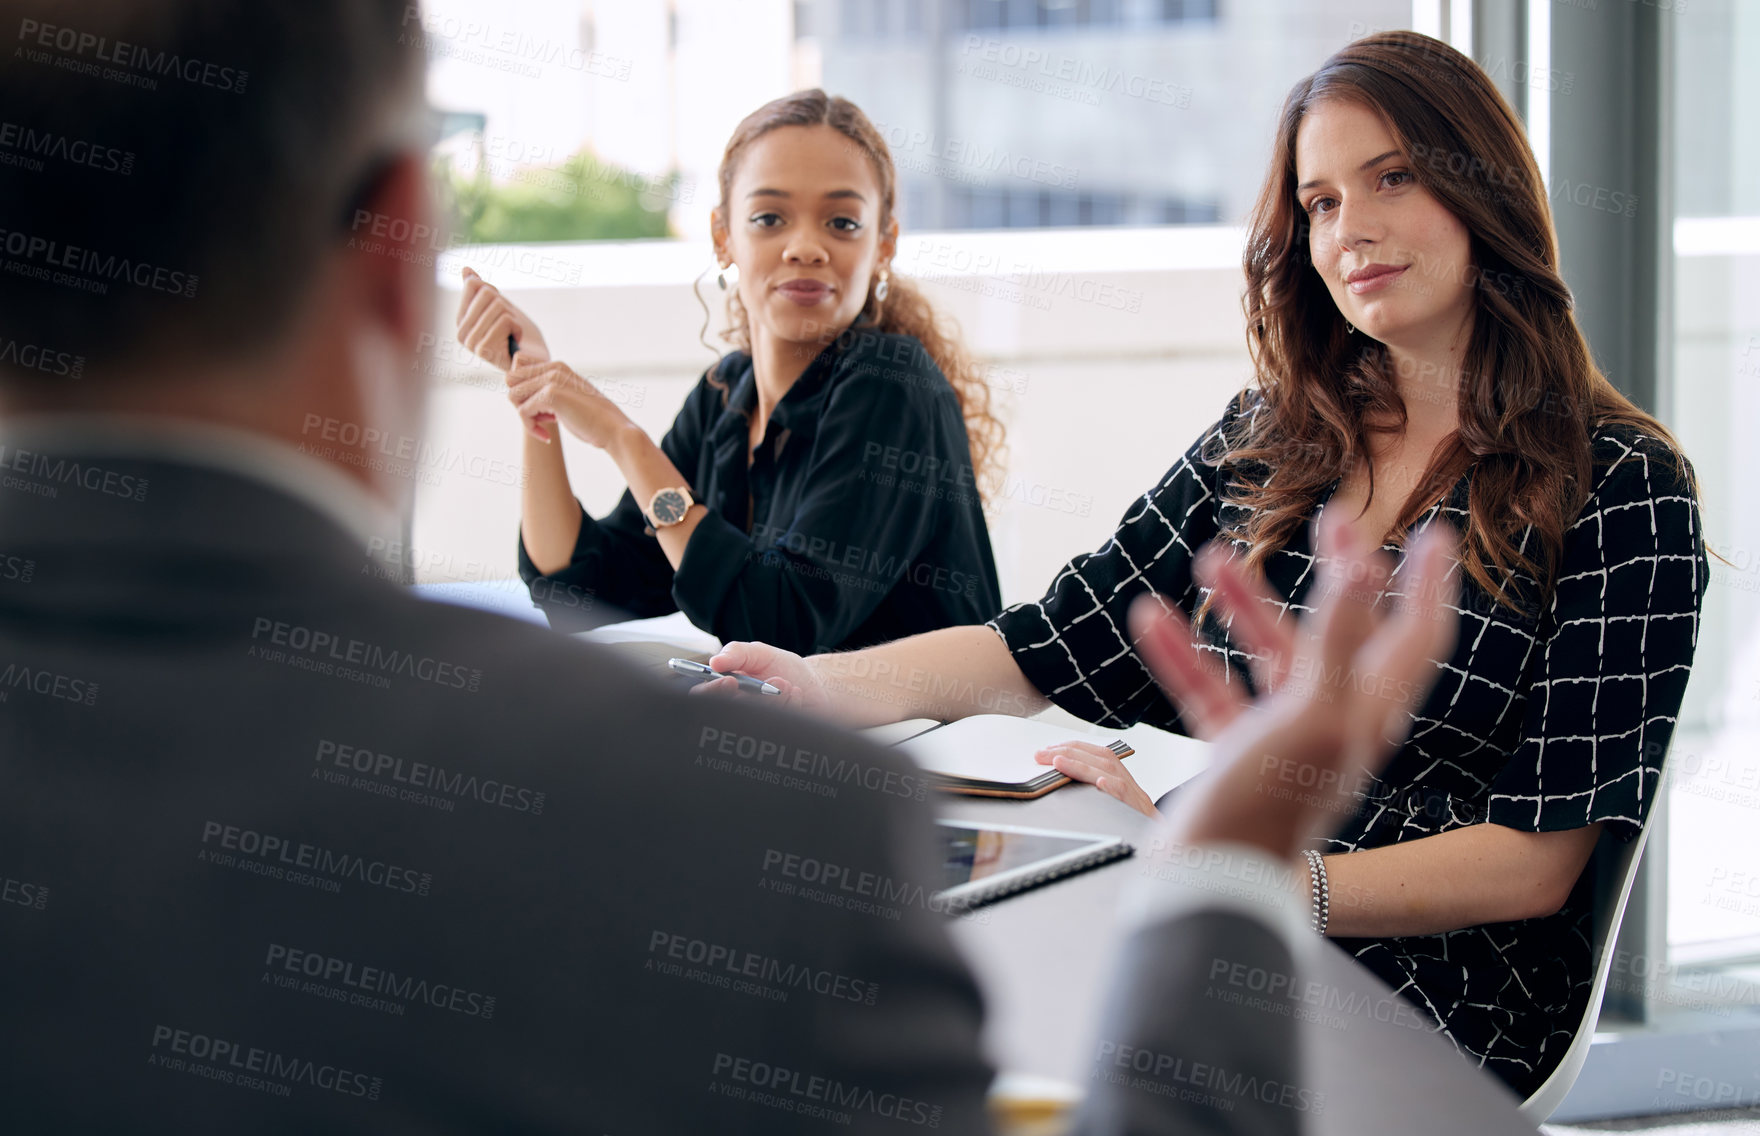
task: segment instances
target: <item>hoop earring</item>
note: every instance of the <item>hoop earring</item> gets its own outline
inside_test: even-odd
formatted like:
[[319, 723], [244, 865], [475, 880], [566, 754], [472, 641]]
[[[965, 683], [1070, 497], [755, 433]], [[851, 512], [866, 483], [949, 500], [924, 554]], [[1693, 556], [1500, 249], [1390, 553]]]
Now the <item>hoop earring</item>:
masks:
[[739, 277], [739, 269], [737, 263], [731, 263], [719, 268], [716, 277], [716, 282], [720, 290], [725, 292], [732, 288], [737, 288]]
[[1355, 334], [1358, 330], [1346, 319], [1347, 334]]
[[887, 297], [889, 293], [889, 279], [888, 274], [882, 272], [874, 290], [874, 294], [876, 302], [883, 302]]

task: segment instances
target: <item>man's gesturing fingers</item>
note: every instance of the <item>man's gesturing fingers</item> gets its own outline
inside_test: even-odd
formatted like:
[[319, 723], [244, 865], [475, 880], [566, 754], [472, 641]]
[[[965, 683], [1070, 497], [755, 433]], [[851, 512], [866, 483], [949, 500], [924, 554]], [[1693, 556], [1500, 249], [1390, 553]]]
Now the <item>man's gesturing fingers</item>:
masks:
[[1193, 644], [1191, 627], [1178, 607], [1152, 594], [1139, 597], [1130, 608], [1127, 620], [1134, 645], [1146, 668], [1173, 701], [1193, 736], [1209, 740], [1226, 727], [1247, 704], [1245, 691], [1224, 672], [1224, 663], [1203, 657]]
[[1401, 742], [1410, 726], [1409, 715], [1417, 711], [1441, 672], [1437, 664], [1452, 655], [1458, 630], [1459, 569], [1455, 559], [1459, 542], [1451, 526], [1436, 521], [1409, 542], [1392, 609], [1358, 653], [1358, 667], [1389, 678], [1371, 691], [1360, 690], [1359, 697], [1375, 700], [1362, 710], [1362, 727], [1369, 735], [1366, 744], [1390, 750]]
[[1235, 646], [1250, 654], [1249, 664], [1260, 692], [1269, 692], [1281, 685], [1291, 666], [1297, 647], [1297, 633], [1293, 615], [1263, 580], [1250, 577], [1242, 560], [1214, 541], [1201, 549], [1193, 564], [1194, 578], [1214, 591], [1216, 608], [1229, 622], [1229, 634]]

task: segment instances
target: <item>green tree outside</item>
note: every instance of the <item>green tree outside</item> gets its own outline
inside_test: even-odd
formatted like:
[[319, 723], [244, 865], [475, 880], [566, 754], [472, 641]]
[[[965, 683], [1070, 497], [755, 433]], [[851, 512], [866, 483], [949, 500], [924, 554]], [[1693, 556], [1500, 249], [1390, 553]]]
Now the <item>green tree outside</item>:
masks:
[[462, 170], [448, 158], [436, 158], [435, 180], [444, 206], [451, 212], [456, 243], [521, 243], [658, 238], [672, 236], [667, 211], [678, 193], [679, 177], [651, 178], [603, 162], [584, 150], [558, 165], [523, 167], [502, 183], [492, 183], [486, 163], [473, 163], [474, 169]]

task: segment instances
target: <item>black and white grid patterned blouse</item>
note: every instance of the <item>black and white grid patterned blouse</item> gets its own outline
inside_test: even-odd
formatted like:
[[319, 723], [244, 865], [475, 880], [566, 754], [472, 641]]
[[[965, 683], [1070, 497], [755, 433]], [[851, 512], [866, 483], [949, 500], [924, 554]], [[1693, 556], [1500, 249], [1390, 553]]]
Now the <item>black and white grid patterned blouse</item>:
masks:
[[[1660, 440], [1617, 423], [1593, 429], [1594, 490], [1566, 537], [1555, 594], [1540, 616], [1536, 580], [1517, 574], [1520, 613], [1498, 605], [1463, 572], [1458, 643], [1403, 744], [1337, 836], [1319, 846], [1329, 854], [1382, 846], [1484, 822], [1526, 831], [1566, 830], [1600, 822], [1627, 840], [1636, 835], [1661, 784], [1661, 766], [1687, 681], [1708, 574], [1697, 503], [1675, 471], [1673, 451]], [[1141, 722], [1184, 733], [1184, 725], [1133, 653], [1124, 628], [1131, 600], [1148, 589], [1174, 599], [1189, 617], [1207, 595], [1190, 574], [1193, 554], [1222, 530], [1241, 532], [1245, 509], [1222, 498], [1223, 470], [1206, 462], [1264, 403], [1248, 390], [1151, 491], [1133, 503], [1104, 547], [1068, 562], [1039, 601], [1012, 606], [991, 622], [1030, 681], [1054, 703], [1085, 720], [1119, 728]], [[1592, 873], [1585, 872], [1563, 909], [1553, 916], [1424, 936], [1333, 940], [1439, 1023], [1463, 1053], [1525, 1096], [1539, 1086], [1567, 1048], [1584, 1009], [1590, 977], [1588, 942]], [[1307, 525], [1264, 565], [1282, 617], [1299, 618], [1316, 573]], [[1208, 616], [1196, 644], [1229, 660], [1231, 677], [1247, 683], [1246, 654], [1233, 647], [1226, 625]], [[1464, 534], [1472, 469], [1412, 527], [1419, 532], [1439, 515]], [[1384, 596], [1401, 596], [1402, 570], [1395, 568]], [[1514, 542], [1526, 552], [1534, 538], [1531, 528]]]

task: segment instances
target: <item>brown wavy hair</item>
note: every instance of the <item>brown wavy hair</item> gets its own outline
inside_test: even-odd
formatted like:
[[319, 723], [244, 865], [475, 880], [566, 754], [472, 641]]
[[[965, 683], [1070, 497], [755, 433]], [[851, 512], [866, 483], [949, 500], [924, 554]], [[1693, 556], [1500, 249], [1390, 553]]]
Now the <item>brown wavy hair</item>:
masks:
[[[1597, 367], [1572, 313], [1572, 297], [1558, 270], [1557, 242], [1545, 189], [1517, 116], [1476, 62], [1447, 45], [1415, 32], [1396, 31], [1371, 35], [1347, 45], [1291, 90], [1280, 114], [1271, 164], [1251, 217], [1244, 256], [1247, 340], [1264, 406], [1226, 445], [1223, 466], [1261, 465], [1259, 476], [1235, 477], [1231, 497], [1251, 510], [1236, 537], [1248, 545], [1247, 566], [1256, 570], [1306, 522], [1329, 487], [1370, 454], [1370, 433], [1403, 431], [1408, 417], [1384, 345], [1350, 329], [1310, 259], [1306, 217], [1297, 200], [1296, 138], [1307, 111], [1325, 100], [1351, 100], [1379, 114], [1404, 152], [1414, 177], [1469, 230], [1474, 310], [1456, 401], [1460, 428], [1436, 453], [1394, 523], [1396, 540], [1474, 464], [1461, 560], [1465, 571], [1495, 602], [1519, 611], [1548, 603], [1565, 535], [1593, 489], [1592, 430], [1621, 423], [1658, 438], [1672, 448], [1680, 478], [1698, 495], [1697, 481], [1670, 431], [1618, 391]], [[1506, 588], [1519, 570], [1540, 582], [1540, 595], [1519, 603]], [[1515, 537], [1532, 524], [1541, 547], [1517, 547]]]
[[[889, 276], [889, 292], [883, 303], [873, 295], [877, 277], [870, 280], [866, 301], [857, 319], [879, 332], [908, 335], [918, 340], [950, 384], [958, 400], [969, 443], [974, 480], [986, 502], [1000, 480], [1005, 430], [991, 409], [991, 388], [965, 348], [952, 321], [940, 315], [912, 282], [894, 273]], [[765, 104], [742, 120], [728, 141], [718, 172], [720, 211], [728, 217], [732, 185], [739, 160], [745, 149], [765, 134], [780, 127], [827, 125], [838, 131], [862, 151], [874, 167], [880, 186], [879, 231], [887, 230], [895, 212], [896, 169], [884, 138], [856, 104], [816, 88], [796, 92]], [[735, 289], [727, 293], [728, 328], [720, 335], [739, 350], [750, 351], [749, 320]]]

